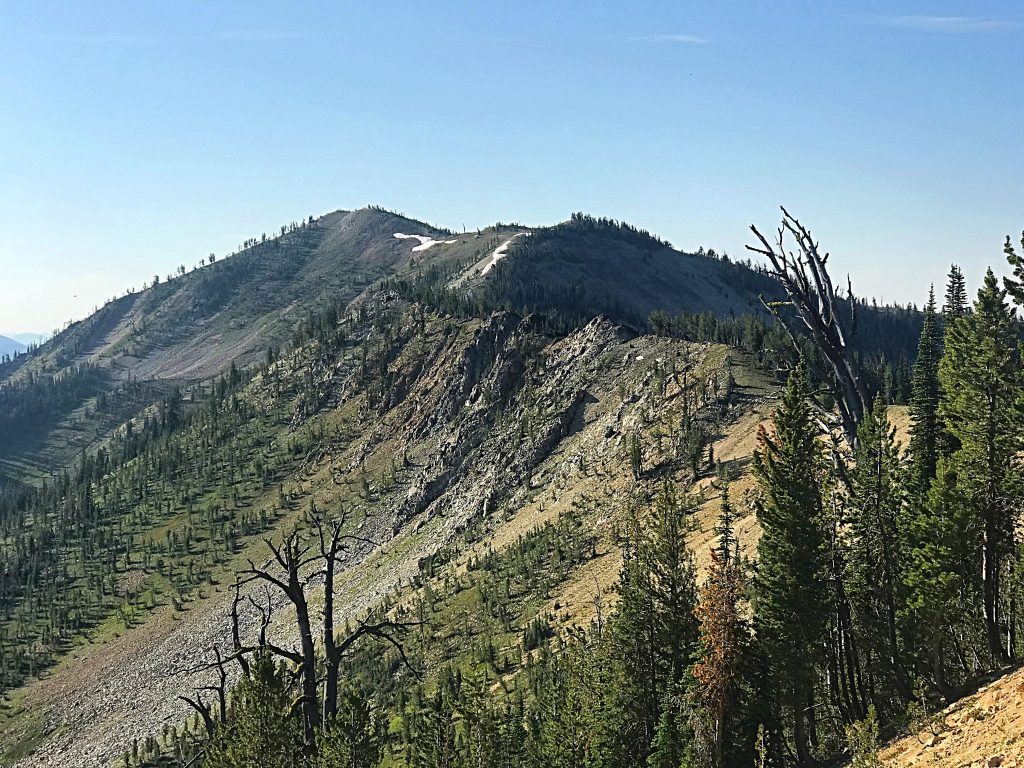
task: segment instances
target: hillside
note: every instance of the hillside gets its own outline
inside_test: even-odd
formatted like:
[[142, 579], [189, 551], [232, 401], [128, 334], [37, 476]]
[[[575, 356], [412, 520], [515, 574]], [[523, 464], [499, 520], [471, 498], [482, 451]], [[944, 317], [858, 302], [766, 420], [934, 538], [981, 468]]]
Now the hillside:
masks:
[[[377, 208], [340, 211], [288, 228], [277, 236], [252, 238], [241, 251], [117, 299], [47, 342], [37, 353], [0, 368], [0, 478], [38, 482], [48, 467], [64, 465], [82, 450], [96, 445], [114, 426], [176, 386], [195, 384], [236, 366], [243, 369], [265, 359], [269, 349], [288, 345], [307, 318], [332, 306], [339, 313], [375, 282], [388, 278], [405, 280], [422, 288], [452, 282], [463, 301], [485, 313], [490, 307], [562, 315], [565, 328], [603, 312], [618, 321], [642, 325], [652, 308], [728, 314], [752, 310], [767, 278], [715, 259], [680, 254], [659, 243], [652, 256], [638, 256], [638, 246], [624, 239], [620, 227], [584, 232], [581, 240], [566, 240], [576, 228], [559, 227], [537, 230], [501, 225], [471, 234], [455, 235]], [[512, 242], [508, 254], [493, 270], [480, 274], [504, 243]], [[532, 232], [534, 241], [545, 243], [543, 259], [522, 247]], [[632, 265], [637, 258], [653, 259], [651, 270], [637, 271]]]
[[[385, 293], [372, 296], [362, 325], [355, 314], [341, 326], [348, 330], [311, 343], [258, 373], [232, 397], [268, 412], [261, 439], [271, 483], [245, 471], [234, 481], [239, 499], [222, 512], [240, 528], [228, 544], [222, 524], [206, 528], [190, 509], [207, 510], [224, 491], [218, 463], [185, 504], [173, 493], [143, 503], [170, 509], [130, 524], [132, 539], [179, 566], [161, 567], [118, 557], [117, 581], [125, 586], [123, 608], [88, 632], [89, 645], [73, 642], [50, 673], [12, 695], [8, 719], [0, 727], [9, 762], [36, 766], [61, 755], [62, 765], [101, 765], [125, 751], [132, 739], [179, 723], [188, 710], [175, 696], [192, 690], [201, 681], [187, 672], [214, 642], [225, 643], [229, 574], [262, 546], [256, 533], [282, 531], [312, 508], [346, 511], [353, 531], [373, 542], [346, 562], [335, 610], [351, 618], [419, 574], [425, 558], [451, 551], [463, 565], [476, 553], [507, 550], [524, 535], [575, 509], [593, 538], [580, 562], [552, 580], [547, 591], [525, 595], [515, 627], [549, 613], [556, 629], [590, 623], [596, 593], [611, 605], [619, 561], [613, 532], [626, 496], [651, 495], [667, 477], [688, 485], [693, 474], [686, 446], [671, 435], [682, 408], [696, 408], [720, 460], [741, 474], [752, 447], [753, 428], [771, 401], [766, 381], [726, 348], [634, 335], [600, 319], [561, 339], [538, 333], [535, 320], [500, 313], [482, 321], [433, 316], [420, 320], [419, 309]], [[659, 436], [645, 445], [644, 474], [639, 484], [631, 475], [625, 444], [635, 431]], [[466, 647], [454, 637], [414, 651], [430, 669], [443, 657], [458, 658]], [[704, 477], [706, 507], [693, 534], [698, 553], [707, 548], [716, 491]], [[299, 384], [312, 372], [315, 378], [315, 404]], [[176, 483], [191, 486], [191, 470], [182, 465]], [[190, 526], [192, 545], [180, 550], [180, 537]], [[439, 572], [433, 586], [441, 595], [448, 580]], [[495, 642], [518, 643], [517, 629], [509, 636]], [[187, 428], [163, 450], [188, 438]], [[282, 456], [275, 447], [293, 446]]]
[[[353, 677], [364, 680], [398, 723], [409, 700], [432, 693], [453, 669], [503, 688], [536, 673], [537, 659], [603, 621], [616, 604], [631, 532], [676, 487], [686, 510], [685, 539], [703, 575], [721, 535], [716, 525], [726, 483], [736, 512], [733, 532], [749, 558], [759, 535], [751, 511], [751, 456], [793, 355], [791, 340], [758, 309], [776, 285], [764, 272], [717, 257], [680, 253], [650, 234], [619, 223], [579, 216], [548, 229], [499, 224], [478, 232], [455, 234], [375, 208], [329, 214], [247, 242], [240, 252], [119, 298], [0, 371], [0, 616], [0, 763], [16, 765], [100, 766], [131, 752], [134, 767], [162, 752], [195, 748], [198, 723], [182, 698], [211, 682], [198, 668], [233, 643], [229, 619], [236, 573], [268, 559], [266, 544], [319, 520], [340, 521], [353, 542], [335, 573], [334, 612], [340, 625], [369, 617], [416, 615], [424, 626], [409, 636], [403, 652], [420, 676], [403, 676], [396, 654], [361, 650], [349, 660]], [[260, 634], [260, 610], [276, 609], [267, 631], [282, 647], [295, 645], [287, 604], [248, 585], [241, 593], [240, 643]], [[863, 326], [890, 329], [884, 343], [898, 352], [919, 323], [916, 311], [869, 307]], [[312, 608], [323, 609], [323, 577], [308, 573]], [[864, 363], [880, 361], [875, 347], [865, 346]]]
[[915, 733], [891, 743], [880, 754], [884, 768], [908, 768], [912, 766], [931, 766], [938, 768], [1015, 768], [1024, 764], [1024, 670], [1018, 670], [1003, 677], [987, 682], [975, 693], [942, 710], [928, 716]]
[[597, 312], [643, 328], [652, 312], [661, 311], [671, 314], [709, 312], [720, 317], [763, 313], [758, 296], [763, 294], [770, 299], [782, 298], [775, 280], [745, 264], [737, 264], [711, 254], [707, 256], [680, 252], [651, 234], [617, 222], [577, 214], [569, 221], [510, 242], [509, 256], [496, 264], [482, 291], [492, 302], [540, 311], [557, 312], [572, 320], [581, 320]]

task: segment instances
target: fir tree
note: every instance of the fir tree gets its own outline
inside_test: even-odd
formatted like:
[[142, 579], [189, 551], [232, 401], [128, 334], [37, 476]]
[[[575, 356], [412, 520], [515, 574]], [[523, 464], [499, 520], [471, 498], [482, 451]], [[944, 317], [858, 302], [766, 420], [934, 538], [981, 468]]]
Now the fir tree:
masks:
[[313, 768], [372, 768], [377, 764], [381, 754], [382, 725], [374, 715], [367, 698], [351, 683], [342, 686], [338, 696], [338, 710], [333, 719], [326, 724], [318, 739], [318, 754], [313, 763]]
[[300, 759], [302, 744], [301, 733], [296, 720], [290, 716], [292, 703], [283, 674], [268, 652], [259, 652], [251, 662], [251, 675], [242, 681], [232, 701], [231, 721], [218, 729], [206, 749], [203, 764], [204, 768], [297, 768], [301, 763]]
[[936, 478], [926, 499], [911, 496], [905, 529], [908, 551], [904, 577], [907, 593], [901, 615], [901, 622], [920, 647], [927, 672], [938, 691], [948, 701], [955, 699], [955, 692], [947, 680], [945, 655], [946, 639], [952, 629], [966, 623], [968, 610], [973, 611], [973, 603], [977, 596], [974, 560], [981, 539], [958, 490], [958, 477], [948, 458], [939, 458]]
[[968, 302], [965, 279], [961, 269], [957, 264], [952, 264], [947, 279], [947, 286], [942, 311], [947, 323], [947, 329], [951, 321], [967, 313]]
[[752, 468], [761, 490], [755, 508], [763, 533], [758, 546], [758, 568], [755, 586], [755, 636], [766, 657], [780, 715], [791, 723], [796, 754], [800, 765], [811, 765], [807, 713], [811, 701], [822, 647], [826, 613], [824, 582], [824, 541], [821, 476], [822, 455], [812, 417], [802, 367], [791, 373], [781, 404], [774, 417], [774, 437], [761, 427]]
[[1004, 277], [1004, 285], [1007, 291], [1018, 306], [1024, 306], [1024, 231], [1021, 235], [1021, 253], [1017, 253], [1008, 234], [1004, 246], [1004, 252], [1008, 262], [1013, 269], [1013, 278]]
[[957, 318], [947, 331], [945, 351], [940, 364], [940, 379], [946, 395], [939, 407], [947, 428], [961, 445], [951, 459], [959, 477], [959, 489], [972, 513], [977, 517], [982, 536], [982, 546], [978, 559], [981, 574], [986, 636], [992, 656], [999, 661], [1007, 659], [1000, 635], [1000, 626], [1004, 620], [1000, 591], [1001, 571], [1013, 549], [1014, 520], [1013, 501], [1018, 472], [1018, 453], [1021, 448], [1021, 383], [1014, 312], [1007, 304], [1005, 291], [989, 268], [972, 312]]
[[680, 499], [672, 483], [664, 483], [655, 501], [650, 530], [646, 536], [643, 556], [649, 575], [648, 581], [655, 614], [655, 642], [660, 656], [661, 676], [668, 686], [677, 685], [682, 679], [696, 641], [697, 629], [693, 612], [696, 601], [696, 571], [692, 555], [687, 548], [686, 537], [692, 528], [692, 517], [697, 508], [694, 499], [686, 494]]
[[938, 415], [940, 392], [938, 365], [941, 353], [941, 337], [936, 319], [934, 289], [929, 290], [929, 299], [924, 312], [924, 320], [913, 370], [912, 387], [909, 411], [911, 425], [910, 430], [909, 452], [911, 460], [911, 478], [918, 493], [925, 493], [935, 475], [940, 439], [940, 425]]
[[679, 497], [671, 484], [665, 483], [661, 488], [650, 516], [633, 516], [630, 521], [630, 532], [624, 547], [624, 562], [620, 584], [620, 599], [616, 615], [610, 626], [610, 639], [623, 670], [623, 683], [613, 708], [627, 719], [620, 724], [623, 737], [621, 748], [625, 755], [632, 755], [645, 762], [656, 739], [660, 738], [663, 747], [681, 755], [681, 745], [675, 741], [666, 747], [665, 738], [681, 738], [677, 711], [673, 716], [671, 729], [658, 732], [664, 711], [680, 699], [680, 686], [696, 643], [697, 622], [693, 612], [696, 600], [695, 569], [692, 556], [686, 548], [686, 536], [691, 529], [691, 517], [697, 507], [690, 496]]
[[846, 584], [857, 630], [869, 649], [868, 667], [872, 677], [878, 678], [875, 688], [876, 697], [886, 696], [894, 689], [903, 704], [911, 698], [912, 692], [903, 664], [897, 629], [897, 611], [903, 600], [901, 565], [904, 561], [903, 540], [899, 528], [902, 472], [894, 428], [888, 420], [886, 405], [879, 395], [858, 429], [858, 442], [850, 475], [849, 522], [850, 540], [846, 560], [848, 574]]

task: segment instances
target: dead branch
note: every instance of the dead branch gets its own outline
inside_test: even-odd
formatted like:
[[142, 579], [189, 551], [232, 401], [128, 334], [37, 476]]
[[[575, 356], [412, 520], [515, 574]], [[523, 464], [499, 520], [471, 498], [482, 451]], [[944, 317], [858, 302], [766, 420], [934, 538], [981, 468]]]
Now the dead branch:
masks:
[[[827, 269], [828, 253], [822, 255], [809, 230], [782, 207], [783, 218], [772, 244], [753, 224], [749, 227], [761, 245], [747, 245], [746, 249], [766, 257], [771, 265], [773, 274], [786, 291], [789, 303], [796, 311], [816, 347], [829, 364], [832, 374], [829, 385], [839, 416], [839, 426], [848, 445], [855, 446], [857, 428], [862, 421], [868, 405], [867, 393], [859, 377], [847, 339], [856, 330], [855, 301], [849, 279], [847, 288], [851, 311], [850, 318], [844, 321], [840, 315], [837, 295]], [[796, 331], [780, 310], [780, 302], [766, 302], [762, 297], [762, 303], [782, 324], [798, 348]], [[796, 251], [786, 249], [788, 240], [796, 241]]]

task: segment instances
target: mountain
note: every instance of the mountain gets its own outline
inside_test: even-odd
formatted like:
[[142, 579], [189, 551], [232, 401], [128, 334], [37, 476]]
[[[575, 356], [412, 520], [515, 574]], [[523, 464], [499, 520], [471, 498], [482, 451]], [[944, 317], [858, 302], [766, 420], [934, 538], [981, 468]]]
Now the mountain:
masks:
[[9, 337], [26, 345], [38, 345], [43, 343], [49, 338], [49, 334], [35, 333], [30, 332], [28, 333], [21, 333], [9, 334]]
[[[193, 760], [202, 729], [184, 698], [217, 681], [205, 663], [234, 646], [231, 615], [237, 615], [240, 643], [266, 634], [281, 647], [294, 647], [295, 629], [286, 598], [248, 583], [232, 589], [237, 574], [275, 557], [266, 547], [299, 529], [310, 554], [321, 550], [310, 525], [327, 521], [347, 536], [331, 589], [336, 628], [383, 616], [417, 616], [424, 629], [408, 634], [402, 651], [421, 676], [404, 675], [401, 658], [381, 644], [354, 652], [345, 662], [397, 724], [414, 713], [390, 709], [422, 701], [455, 669], [499, 686], [534, 671], [550, 650], [612, 612], [637, 515], [660, 504], [668, 484], [684, 490], [690, 510], [684, 532], [702, 574], [708, 565], [726, 478], [736, 510], [734, 535], [749, 556], [759, 535], [752, 510], [750, 463], [760, 429], [775, 409], [782, 370], [794, 361], [791, 340], [762, 310], [760, 297], [779, 297], [774, 280], [751, 265], [676, 251], [653, 235], [619, 223], [582, 216], [546, 229], [500, 224], [477, 232], [453, 233], [377, 208], [335, 212], [249, 241], [240, 252], [120, 298], [0, 369], [0, 688], [7, 698], [0, 720], [0, 764], [85, 766]], [[916, 318], [882, 307], [866, 316], [906, 334]], [[304, 573], [314, 615], [323, 616], [324, 576]], [[240, 673], [226, 666], [225, 686]]]
[[[347, 554], [335, 605], [338, 616], [353, 618], [378, 601], [404, 595], [429, 561], [439, 615], [455, 615], [466, 595], [451, 585], [445, 559], [470, 557], [546, 530], [567, 515], [587, 534], [582, 555], [551, 572], [547, 593], [522, 592], [513, 606], [526, 620], [550, 610], [557, 628], [590, 620], [595, 588], [611, 600], [620, 558], [615, 532], [621, 493], [654, 494], [664, 479], [692, 473], [675, 440], [645, 446], [645, 478], [637, 487], [626, 449], [631, 435], [645, 423], [668, 431], [684, 409], [699, 407], [704, 432], [715, 437], [720, 460], [743, 467], [772, 390], [769, 381], [724, 347], [640, 335], [600, 318], [562, 338], [546, 336], [538, 320], [500, 312], [484, 320], [422, 314], [416, 306], [384, 292], [341, 321], [340, 332], [321, 334], [255, 373], [183, 395], [182, 417], [166, 399], [127, 433], [120, 429], [103, 450], [102, 470], [90, 461], [88, 476], [104, 473], [88, 505], [60, 513], [75, 535], [54, 542], [51, 556], [20, 559], [11, 568], [48, 573], [56, 562], [79, 562], [44, 603], [61, 616], [60, 636], [90, 638], [88, 645], [35, 645], [20, 667], [7, 668], [8, 686], [30, 670], [29, 659], [54, 671], [15, 694], [20, 704], [0, 727], [0, 741], [27, 766], [62, 758], [62, 766], [91, 765], [92, 756], [111, 761], [129, 747], [132, 738], [180, 721], [189, 711], [177, 696], [190, 694], [200, 678], [187, 673], [214, 644], [231, 643], [223, 619], [230, 609], [232, 572], [260, 554], [262, 536], [279, 537], [313, 509], [347, 511], [347, 530], [368, 543]], [[439, 657], [464, 658], [468, 650], [454, 637], [408, 648], [419, 664], [434, 665]], [[16, 628], [9, 614], [3, 631], [27, 638], [48, 619], [22, 610]], [[694, 542], [708, 542], [715, 497], [710, 475], [702, 473], [709, 500]], [[106, 598], [89, 588], [89, 578], [113, 578], [124, 587]], [[73, 481], [49, 501], [37, 496], [30, 509], [80, 496]], [[107, 542], [103, 549], [84, 555], [93, 539]], [[289, 628], [281, 621], [275, 625], [284, 643]]]
[[0, 336], [0, 357], [8, 356], [13, 357], [24, 353], [27, 349], [27, 344], [16, 339], [4, 336]]
[[[445, 294], [479, 314], [502, 308], [521, 313], [540, 312], [565, 330], [599, 313], [642, 329], [651, 310], [711, 312], [724, 317], [759, 312], [758, 293], [773, 290], [772, 281], [763, 273], [715, 258], [681, 253], [647, 234], [621, 224], [581, 216], [556, 227], [533, 229], [505, 224], [460, 236], [374, 207], [352, 211], [339, 211], [286, 228], [275, 237], [252, 238], [240, 252], [109, 302], [96, 313], [50, 339], [30, 358], [23, 357], [0, 369], [0, 477], [37, 482], [49, 466], [66, 464], [78, 451], [94, 445], [145, 402], [181, 386], [201, 382], [234, 366], [243, 369], [267, 358], [268, 350], [289, 345], [309, 318], [330, 308], [339, 314], [373, 285], [386, 279], [412, 296]], [[508, 254], [488, 270], [498, 251]], [[90, 407], [100, 397], [105, 407]]]

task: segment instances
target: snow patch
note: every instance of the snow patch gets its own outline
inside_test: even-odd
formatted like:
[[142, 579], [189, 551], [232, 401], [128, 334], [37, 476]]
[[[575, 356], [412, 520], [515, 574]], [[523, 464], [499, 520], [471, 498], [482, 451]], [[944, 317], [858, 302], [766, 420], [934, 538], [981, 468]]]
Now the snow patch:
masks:
[[523, 236], [527, 236], [531, 233], [519, 233], [503, 243], [495, 249], [491, 256], [490, 261], [485, 265], [481, 271], [481, 275], [485, 274], [501, 259], [507, 255], [507, 249], [516, 238]]
[[394, 233], [394, 237], [398, 239], [416, 239], [420, 244], [412, 248], [413, 252], [424, 251], [437, 244], [454, 244], [458, 242], [458, 239], [444, 240], [435, 240], [427, 236], [411, 234], [398, 233]]

